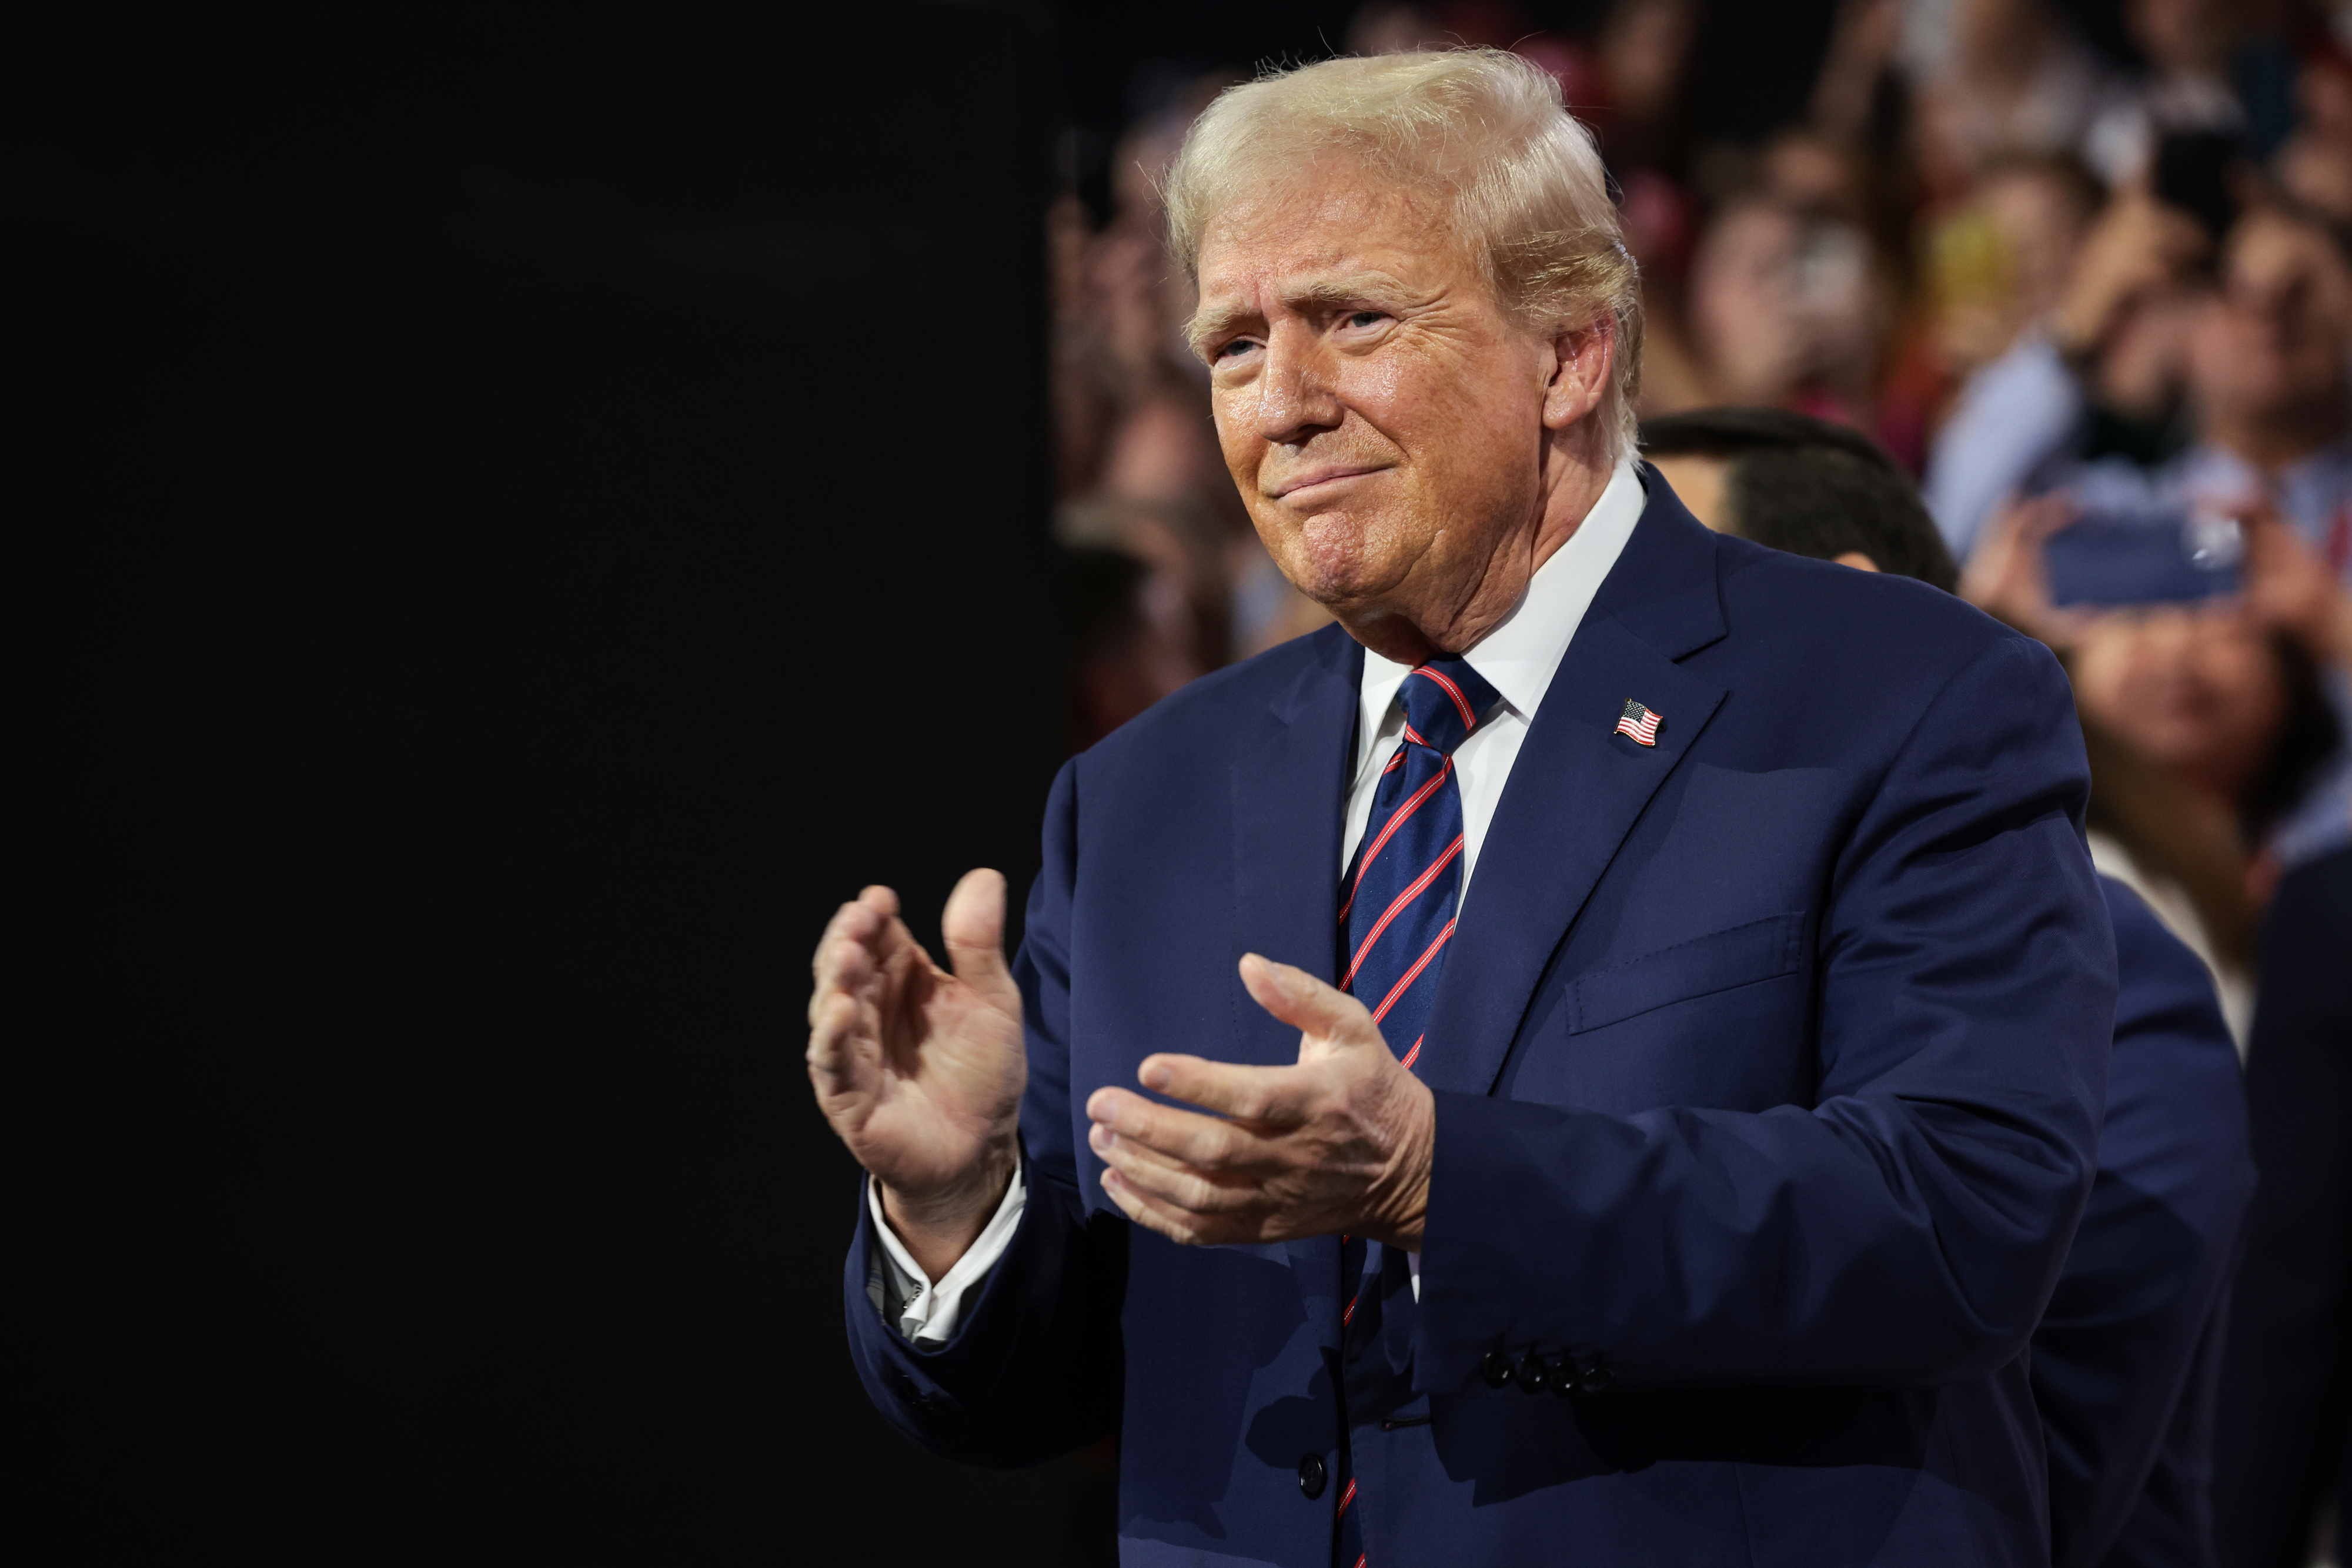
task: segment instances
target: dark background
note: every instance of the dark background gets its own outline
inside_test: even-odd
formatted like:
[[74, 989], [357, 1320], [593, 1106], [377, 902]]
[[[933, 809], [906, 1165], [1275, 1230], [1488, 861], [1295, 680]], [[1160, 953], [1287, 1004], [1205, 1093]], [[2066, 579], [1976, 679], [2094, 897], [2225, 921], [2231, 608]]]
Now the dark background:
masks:
[[[5, 416], [14, 456], [23, 888], [28, 1061], [58, 1071], [28, 1179], [41, 1249], [23, 1271], [44, 1384], [34, 1478], [65, 1520], [63, 1558], [150, 1542], [365, 1559], [457, 1554], [1089, 1562], [1107, 1550], [1104, 1455], [1015, 1476], [946, 1467], [891, 1435], [856, 1389], [838, 1325], [856, 1173], [811, 1106], [801, 1061], [805, 956], [827, 913], [866, 880], [893, 882], [927, 936], [955, 874], [987, 862], [1026, 885], [1041, 800], [1065, 739], [1062, 590], [1049, 537], [1042, 214], [1057, 178], [1099, 188], [1118, 130], [1201, 69], [1328, 54], [1352, 5], [474, 6], [468, 9], [16, 5], [0, 50], [0, 215], [14, 274]], [[1801, 104], [1833, 3], [1713, 6], [1695, 68], [1714, 131], [1760, 137]], [[1589, 29], [1597, 5], [1530, 6], [1536, 26]]]
[[46, 569], [18, 582], [36, 685], [57, 696], [36, 832], [63, 862], [32, 903], [64, 949], [40, 1059], [70, 1062], [88, 1124], [44, 1184], [78, 1210], [59, 1266], [34, 1270], [62, 1397], [39, 1448], [79, 1490], [68, 1539], [98, 1556], [138, 1540], [318, 1556], [829, 1557], [810, 1538], [856, 1530], [859, 1552], [1031, 1563], [1062, 1554], [1087, 1483], [1087, 1461], [1013, 1479], [934, 1462], [887, 1431], [857, 1391], [839, 1328], [855, 1170], [812, 1107], [801, 1059], [807, 952], [831, 907], [866, 880], [894, 881], [928, 930], [956, 873], [992, 862], [1024, 884], [1061, 734], [1058, 584], [1046, 531], [1041, 214], [1049, 182], [1048, 30], [1016, 9], [898, 7], [912, 49], [877, 59], [871, 17], [835, 25], [789, 7], [417, 13], [55, 7], [12, 23], [4, 193], [14, 301], [8, 423]]

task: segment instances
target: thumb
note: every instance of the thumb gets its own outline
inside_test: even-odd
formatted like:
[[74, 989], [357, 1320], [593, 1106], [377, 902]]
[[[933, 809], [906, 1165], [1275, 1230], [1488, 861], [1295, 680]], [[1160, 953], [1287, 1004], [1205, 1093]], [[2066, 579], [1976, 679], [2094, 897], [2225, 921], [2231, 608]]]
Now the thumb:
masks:
[[995, 870], [979, 869], [965, 873], [950, 894], [942, 916], [942, 935], [950, 966], [956, 977], [994, 1004], [1017, 1007], [1018, 993], [1003, 952], [1006, 890], [1005, 878]]
[[1240, 975], [1252, 998], [1273, 1017], [1301, 1030], [1307, 1040], [1302, 1041], [1302, 1059], [1307, 1044], [1319, 1040], [1337, 1047], [1386, 1044], [1363, 1003], [1299, 968], [1249, 953], [1239, 963]]

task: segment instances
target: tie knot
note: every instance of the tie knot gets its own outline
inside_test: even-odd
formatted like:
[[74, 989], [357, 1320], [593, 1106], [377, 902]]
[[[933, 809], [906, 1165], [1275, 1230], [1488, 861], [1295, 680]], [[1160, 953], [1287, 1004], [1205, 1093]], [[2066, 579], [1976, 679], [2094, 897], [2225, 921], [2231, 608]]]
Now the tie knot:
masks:
[[1465, 739], [1497, 698], [1498, 693], [1462, 659], [1437, 659], [1412, 670], [1400, 691], [1409, 738], [1448, 755]]

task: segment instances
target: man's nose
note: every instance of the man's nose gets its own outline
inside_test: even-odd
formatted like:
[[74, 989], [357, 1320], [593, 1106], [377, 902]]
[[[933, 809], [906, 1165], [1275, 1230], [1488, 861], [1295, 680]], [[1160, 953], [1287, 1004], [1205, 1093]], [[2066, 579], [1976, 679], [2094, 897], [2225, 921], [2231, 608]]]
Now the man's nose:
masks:
[[1259, 399], [1255, 412], [1255, 434], [1271, 444], [1293, 444], [1339, 424], [1343, 414], [1332, 382], [1327, 355], [1312, 332], [1286, 324], [1269, 334], [1265, 368], [1258, 382]]

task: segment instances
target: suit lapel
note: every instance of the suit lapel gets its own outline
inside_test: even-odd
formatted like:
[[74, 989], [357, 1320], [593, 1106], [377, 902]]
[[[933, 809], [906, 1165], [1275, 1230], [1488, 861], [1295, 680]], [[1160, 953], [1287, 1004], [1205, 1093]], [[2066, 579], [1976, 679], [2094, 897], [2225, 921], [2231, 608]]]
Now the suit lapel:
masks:
[[[1483, 1094], [1491, 1091], [1550, 957], [1650, 800], [1690, 748], [1727, 694], [1675, 662], [1724, 635], [1713, 538], [1684, 510], [1652, 470], [1644, 476], [1652, 499], [1563, 657], [1515, 763], [1477, 862], [1429, 1021], [1422, 1073], [1431, 1086]], [[1664, 716], [1654, 747], [1612, 732], [1629, 697]]]
[[[1335, 625], [1315, 635], [1317, 658], [1255, 721], [1255, 730], [1238, 746], [1231, 773], [1235, 900], [1231, 961], [1253, 951], [1330, 980], [1335, 974], [1342, 812], [1352, 756], [1362, 650]], [[1283, 1065], [1297, 1061], [1297, 1032], [1258, 1009], [1230, 967], [1226, 974], [1234, 1003], [1235, 1061]]]

